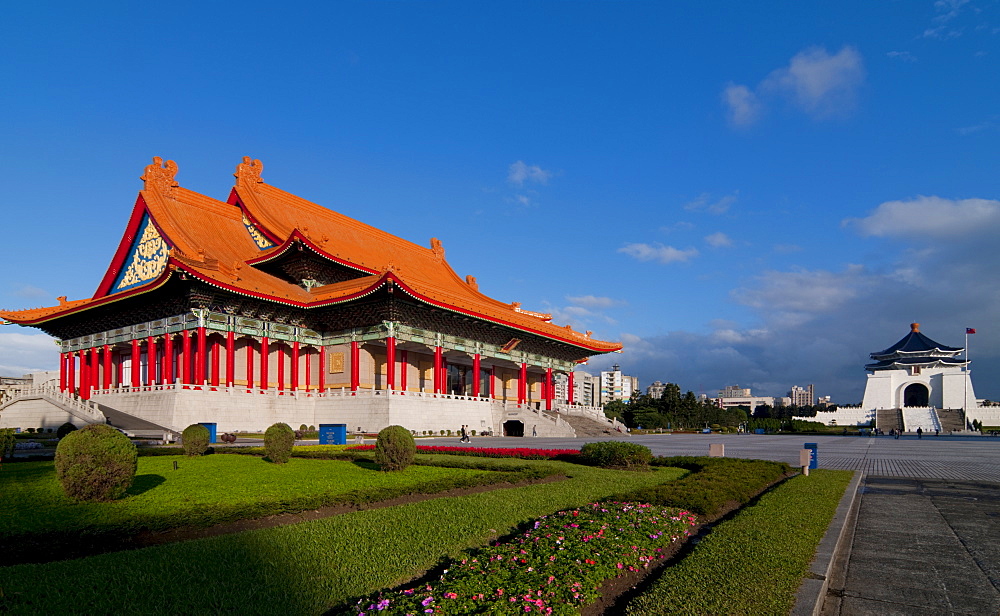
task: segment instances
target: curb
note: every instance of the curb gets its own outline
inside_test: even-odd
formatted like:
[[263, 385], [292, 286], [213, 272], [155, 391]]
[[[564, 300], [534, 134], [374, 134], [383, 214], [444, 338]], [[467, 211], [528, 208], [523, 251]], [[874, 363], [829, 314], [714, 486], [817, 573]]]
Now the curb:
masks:
[[828, 528], [817, 548], [816, 555], [810, 565], [809, 571], [798, 590], [794, 607], [789, 614], [793, 616], [817, 616], [821, 613], [824, 601], [829, 585], [829, 580], [834, 564], [841, 552], [849, 547], [847, 539], [849, 524], [858, 501], [857, 496], [859, 486], [864, 474], [860, 471], [855, 471], [854, 476], [845, 491]]

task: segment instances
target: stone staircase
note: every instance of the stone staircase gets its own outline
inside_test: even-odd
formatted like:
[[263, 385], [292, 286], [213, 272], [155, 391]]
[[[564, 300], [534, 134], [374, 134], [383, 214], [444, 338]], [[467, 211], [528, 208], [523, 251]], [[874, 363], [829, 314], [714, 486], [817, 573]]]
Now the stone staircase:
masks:
[[904, 407], [902, 411], [905, 432], [915, 432], [919, 427], [923, 433], [933, 432], [941, 429], [938, 417], [933, 407]]
[[577, 438], [593, 438], [597, 437], [606, 438], [624, 438], [630, 435], [625, 431], [620, 432], [615, 429], [609, 424], [596, 421], [587, 417], [564, 414], [560, 414], [561, 418], [573, 428], [576, 433]]
[[964, 410], [960, 408], [956, 409], [938, 409], [937, 413], [940, 423], [942, 432], [946, 433], [953, 432], [958, 432], [966, 430], [966, 420]]
[[885, 434], [889, 434], [891, 430], [902, 430], [903, 426], [902, 413], [900, 409], [878, 409], [876, 412], [876, 427]]

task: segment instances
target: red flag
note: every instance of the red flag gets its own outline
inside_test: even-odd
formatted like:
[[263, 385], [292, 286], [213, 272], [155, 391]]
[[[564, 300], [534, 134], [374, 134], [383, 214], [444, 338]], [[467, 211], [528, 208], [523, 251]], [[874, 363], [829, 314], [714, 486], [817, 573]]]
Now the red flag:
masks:
[[966, 328], [966, 334], [974, 334], [976, 333], [976, 329], [972, 328]]

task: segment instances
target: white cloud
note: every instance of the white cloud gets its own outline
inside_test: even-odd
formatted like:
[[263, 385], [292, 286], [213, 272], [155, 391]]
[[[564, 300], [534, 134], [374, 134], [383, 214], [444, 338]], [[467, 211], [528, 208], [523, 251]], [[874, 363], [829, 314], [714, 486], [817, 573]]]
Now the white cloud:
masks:
[[886, 55], [890, 58], [897, 59], [906, 62], [914, 62], [918, 59], [908, 51], [889, 51]]
[[12, 295], [20, 298], [33, 299], [38, 299], [51, 298], [52, 296], [48, 291], [34, 286], [25, 284], [20, 286], [12, 292]]
[[520, 205], [528, 206], [531, 204], [531, 200], [529, 196], [519, 194], [514, 197]]
[[995, 236], [1000, 229], [1000, 201], [983, 199], [952, 200], [933, 196], [919, 196], [907, 201], [891, 201], [880, 204], [868, 217], [858, 219], [852, 218], [843, 220], [843, 225], [853, 227], [863, 236], [907, 238], [956, 239], [986, 235]]
[[685, 210], [690, 211], [702, 211], [712, 214], [719, 215], [727, 212], [732, 205], [737, 201], [739, 190], [715, 200], [710, 193], [703, 193], [693, 200], [683, 205]]
[[730, 83], [724, 90], [722, 97], [728, 111], [728, 118], [731, 124], [737, 126], [747, 126], [756, 122], [761, 112], [761, 104], [756, 94], [748, 86]]
[[727, 247], [733, 244], [732, 240], [729, 236], [722, 232], [717, 232], [704, 237], [705, 241], [711, 246], [716, 248], [723, 247]]
[[617, 300], [607, 297], [601, 297], [590, 295], [584, 296], [572, 296], [565, 298], [571, 303], [579, 306], [602, 309], [623, 305], [627, 303], [622, 300]]
[[552, 176], [552, 172], [543, 169], [536, 165], [528, 165], [521, 160], [519, 160], [509, 166], [508, 177], [508, 181], [516, 185], [521, 186], [527, 182], [531, 183], [546, 184]]
[[632, 243], [621, 248], [617, 251], [627, 254], [641, 261], [657, 261], [663, 264], [667, 264], [675, 262], [685, 262], [698, 255], [698, 250], [693, 248], [685, 250], [680, 250], [670, 246], [665, 246], [658, 244], [654, 244]]
[[802, 246], [794, 244], [776, 244], [773, 248], [774, 252], [781, 254], [788, 254], [802, 251], [803, 250]]
[[863, 59], [859, 51], [853, 46], [845, 46], [833, 56], [822, 47], [814, 47], [804, 50], [792, 57], [787, 66], [774, 70], [753, 89], [744, 85], [730, 84], [723, 90], [722, 98], [727, 107], [730, 123], [736, 126], [747, 126], [757, 121], [764, 111], [766, 99], [772, 98], [789, 101], [814, 118], [819, 119], [847, 114], [854, 108], [858, 91], [866, 76]]
[[17, 377], [30, 372], [42, 370], [52, 370], [58, 367], [59, 350], [52, 337], [42, 334], [0, 333], [0, 376], [12, 376]]
[[773, 90], [791, 97], [794, 102], [806, 112], [816, 117], [825, 117], [844, 113], [854, 106], [857, 89], [864, 80], [866, 74], [861, 55], [854, 47], [846, 46], [832, 56], [824, 48], [814, 47], [801, 52], [792, 58], [788, 66], [775, 71], [762, 82], [761, 89]]

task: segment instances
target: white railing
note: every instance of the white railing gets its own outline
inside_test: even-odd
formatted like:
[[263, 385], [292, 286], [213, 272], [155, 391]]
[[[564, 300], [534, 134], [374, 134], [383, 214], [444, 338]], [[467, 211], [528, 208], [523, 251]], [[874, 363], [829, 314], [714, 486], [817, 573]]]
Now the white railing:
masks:
[[43, 398], [49, 398], [51, 402], [68, 410], [75, 410], [94, 421], [103, 423], [106, 419], [104, 415], [98, 408], [96, 403], [86, 401], [73, 394], [61, 391], [55, 386], [24, 387], [5, 400], [2, 406], [6, 407], [19, 400]]

